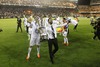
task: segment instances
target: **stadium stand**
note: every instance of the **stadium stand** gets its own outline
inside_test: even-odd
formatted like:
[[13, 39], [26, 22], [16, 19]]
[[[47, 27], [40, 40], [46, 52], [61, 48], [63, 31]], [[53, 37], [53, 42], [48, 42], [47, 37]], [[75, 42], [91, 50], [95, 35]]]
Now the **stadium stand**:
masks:
[[76, 10], [77, 6], [75, 2], [63, 0], [58, 0], [60, 1], [56, 0], [49, 0], [51, 1], [47, 0], [0, 0], [0, 18], [15, 18], [17, 15], [22, 17], [24, 13], [25, 14], [31, 14], [34, 13], [34, 14], [38, 13], [36, 14], [41, 13], [39, 14], [43, 13], [41, 14], [45, 13], [45, 14], [49, 13], [49, 14], [53, 13], [62, 14], [66, 14], [70, 15], [72, 13], [70, 12], [74, 13], [78, 12]]
[[86, 5], [82, 4], [81, 6], [81, 4], [78, 6], [79, 12], [81, 16], [85, 16], [88, 17], [92, 15], [93, 16], [98, 16], [99, 18], [100, 14], [100, 0], [92, 0], [89, 2], [91, 3]]

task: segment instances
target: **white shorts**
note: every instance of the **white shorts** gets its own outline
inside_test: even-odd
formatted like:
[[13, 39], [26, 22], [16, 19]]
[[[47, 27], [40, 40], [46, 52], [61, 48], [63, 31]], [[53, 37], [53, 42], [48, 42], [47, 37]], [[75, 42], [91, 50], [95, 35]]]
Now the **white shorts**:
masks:
[[64, 37], [67, 37], [67, 33], [69, 32], [64, 31], [63, 34]]
[[40, 45], [40, 37], [34, 38], [31, 37], [30, 42], [30, 46], [39, 45]]

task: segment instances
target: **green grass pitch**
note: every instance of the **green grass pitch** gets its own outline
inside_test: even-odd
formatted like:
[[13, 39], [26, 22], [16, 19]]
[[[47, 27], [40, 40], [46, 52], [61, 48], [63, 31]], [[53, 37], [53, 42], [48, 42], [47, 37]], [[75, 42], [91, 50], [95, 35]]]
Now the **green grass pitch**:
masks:
[[92, 39], [93, 35], [94, 34], [90, 32], [93, 31], [92, 27], [90, 26], [90, 22], [88, 18], [80, 18], [79, 27], [78, 25], [77, 31], [74, 31], [73, 29], [73, 25], [70, 25], [70, 32], [68, 36], [69, 40], [69, 46], [66, 46], [62, 45], [63, 41], [63, 37], [62, 36], [58, 34], [59, 51], [56, 54], [54, 59], [55, 63], [56, 64], [51, 64], [50, 59], [49, 61], [49, 57], [48, 46], [47, 41], [43, 42], [41, 42], [41, 50], [40, 48], [41, 58], [39, 59], [37, 58], [36, 53], [36, 46], [34, 46], [31, 53], [31, 57], [29, 61], [26, 61], [26, 57], [28, 50], [29, 43], [28, 39], [27, 34], [24, 29], [24, 25], [23, 27], [23, 31], [21, 34], [20, 30], [17, 34], [16, 31], [16, 19], [0, 19], [0, 28], [4, 29], [3, 30], [3, 32], [0, 32], [0, 67], [100, 67], [100, 40], [94, 40]]

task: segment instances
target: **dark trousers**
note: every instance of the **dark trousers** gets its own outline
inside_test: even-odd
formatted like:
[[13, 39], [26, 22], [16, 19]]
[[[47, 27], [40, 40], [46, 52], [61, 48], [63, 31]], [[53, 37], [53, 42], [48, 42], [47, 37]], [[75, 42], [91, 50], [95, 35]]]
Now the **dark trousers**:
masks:
[[[48, 41], [49, 53], [51, 61], [52, 63], [54, 55], [58, 50], [58, 43], [57, 38], [53, 39], [49, 39]], [[54, 45], [54, 50], [52, 49], [53, 47]]]
[[21, 25], [17, 25], [17, 31], [16, 31], [17, 33], [19, 29], [19, 27], [22, 33], [22, 29]]
[[28, 34], [28, 28], [30, 27], [26, 26], [26, 31]]
[[75, 31], [78, 25], [77, 23], [74, 27], [74, 29]]
[[100, 41], [100, 32], [96, 31], [95, 33], [94, 31], [94, 35], [93, 39], [96, 39], [97, 36]]

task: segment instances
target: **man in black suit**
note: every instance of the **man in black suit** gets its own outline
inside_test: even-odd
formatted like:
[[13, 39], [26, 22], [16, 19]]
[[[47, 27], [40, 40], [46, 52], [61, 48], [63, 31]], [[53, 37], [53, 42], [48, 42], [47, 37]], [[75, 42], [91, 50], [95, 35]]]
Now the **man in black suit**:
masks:
[[[57, 37], [56, 28], [53, 24], [53, 22], [51, 18], [48, 19], [49, 26], [47, 28], [48, 40], [49, 53], [50, 59], [53, 65], [54, 63], [53, 59], [55, 54], [58, 50], [58, 44]], [[53, 48], [54, 45], [54, 50]]]
[[17, 20], [17, 31], [16, 31], [17, 33], [20, 27], [21, 33], [22, 31], [21, 22], [23, 21], [21, 19], [18, 15]]
[[97, 36], [100, 41], [100, 18], [98, 18], [95, 26], [94, 27], [95, 30], [93, 39], [95, 40]]

